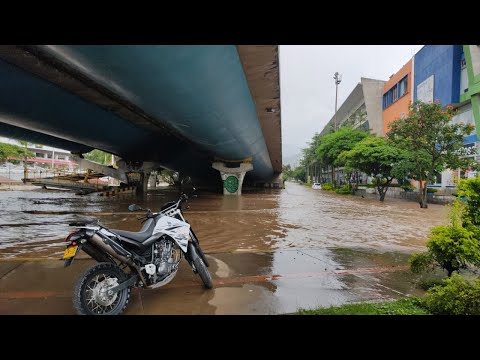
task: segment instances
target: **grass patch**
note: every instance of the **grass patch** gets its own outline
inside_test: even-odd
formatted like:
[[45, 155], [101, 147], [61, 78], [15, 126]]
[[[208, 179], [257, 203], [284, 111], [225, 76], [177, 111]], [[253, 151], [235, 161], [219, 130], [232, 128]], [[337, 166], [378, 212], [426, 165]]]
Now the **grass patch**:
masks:
[[430, 315], [425, 309], [421, 307], [421, 304], [418, 298], [406, 298], [400, 300], [377, 303], [366, 303], [348, 304], [340, 306], [334, 306], [326, 308], [321, 308], [306, 310], [308, 309], [301, 309], [294, 315]]

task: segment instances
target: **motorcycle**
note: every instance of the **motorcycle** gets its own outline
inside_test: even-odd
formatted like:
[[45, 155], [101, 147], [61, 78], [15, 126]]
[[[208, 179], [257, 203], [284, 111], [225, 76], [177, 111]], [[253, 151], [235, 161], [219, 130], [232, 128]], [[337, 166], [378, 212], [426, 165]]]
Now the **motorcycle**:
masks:
[[119, 315], [127, 308], [132, 287], [151, 289], [162, 287], [172, 281], [177, 272], [180, 261], [183, 255], [192, 268], [193, 272], [199, 275], [206, 289], [213, 288], [211, 276], [207, 268], [209, 264], [200, 246], [199, 241], [190, 225], [183, 215], [182, 206], [190, 198], [182, 192], [178, 200], [165, 203], [157, 214], [148, 209], [144, 209], [135, 204], [128, 206], [129, 211], [146, 211], [145, 215], [138, 219], [144, 223], [139, 233], [106, 228], [98, 222], [75, 222], [68, 225], [77, 227], [66, 239], [67, 246], [63, 256], [65, 260], [64, 267], [69, 267], [81, 250], [98, 262], [84, 272], [75, 286], [73, 296], [73, 304], [78, 314], [91, 315]]

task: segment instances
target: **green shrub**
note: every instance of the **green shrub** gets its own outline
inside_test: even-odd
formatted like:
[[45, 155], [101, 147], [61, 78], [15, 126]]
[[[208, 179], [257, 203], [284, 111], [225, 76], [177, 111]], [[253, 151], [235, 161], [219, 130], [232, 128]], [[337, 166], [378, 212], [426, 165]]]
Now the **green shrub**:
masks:
[[414, 188], [414, 186], [410, 184], [405, 184], [401, 186], [402, 189], [407, 190], [413, 190]]
[[434, 193], [438, 192], [438, 189], [434, 188], [427, 188], [427, 193]]
[[348, 185], [345, 185], [335, 190], [336, 193], [339, 194], [351, 194], [352, 192]]
[[443, 284], [432, 287], [427, 293], [421, 301], [423, 306], [433, 314], [446, 315], [480, 315], [480, 278], [473, 281], [465, 281], [458, 273], [454, 273], [451, 277], [444, 280]]
[[327, 182], [321, 185], [321, 189], [324, 190], [330, 191], [334, 190], [333, 184], [331, 182]]
[[445, 279], [427, 279], [420, 281], [417, 286], [422, 289], [426, 291], [430, 289], [435, 286], [442, 285], [444, 280]]
[[451, 213], [451, 225], [447, 225], [437, 226], [431, 229], [431, 234], [427, 243], [427, 252], [412, 255], [409, 260], [412, 272], [418, 273], [439, 266], [447, 271], [449, 277], [455, 271], [465, 268], [470, 264], [480, 266], [480, 247], [478, 242], [475, 238], [473, 232], [466, 228], [462, 227], [461, 221], [463, 210], [461, 203], [458, 200], [453, 203], [453, 207]]
[[427, 251], [428, 252], [416, 253], [412, 254], [409, 259], [410, 266], [412, 273], [421, 273], [427, 271], [433, 271], [435, 268], [435, 263], [433, 255]]
[[[477, 177], [466, 180], [462, 180], [459, 185], [458, 190], [458, 195], [467, 199], [462, 219], [463, 221], [463, 225], [470, 228], [472, 231], [477, 232], [480, 225], [480, 211], [478, 210], [480, 207], [480, 177]], [[476, 239], [480, 241], [480, 237]]]

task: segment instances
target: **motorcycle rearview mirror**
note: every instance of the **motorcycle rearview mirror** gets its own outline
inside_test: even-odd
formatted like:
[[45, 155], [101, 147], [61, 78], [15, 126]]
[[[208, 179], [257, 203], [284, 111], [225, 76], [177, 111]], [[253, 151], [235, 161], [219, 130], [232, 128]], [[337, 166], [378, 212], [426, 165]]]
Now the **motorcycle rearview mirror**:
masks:
[[128, 210], [131, 212], [142, 210], [144, 209], [138, 205], [134, 204], [132, 204], [128, 206]]

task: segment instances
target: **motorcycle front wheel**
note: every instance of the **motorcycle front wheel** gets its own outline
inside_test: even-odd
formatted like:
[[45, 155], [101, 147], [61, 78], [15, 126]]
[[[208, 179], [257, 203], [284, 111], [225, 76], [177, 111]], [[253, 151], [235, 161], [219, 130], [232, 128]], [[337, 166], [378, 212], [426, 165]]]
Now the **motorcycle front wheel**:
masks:
[[130, 298], [130, 287], [124, 289], [112, 294], [108, 293], [108, 288], [115, 286], [122, 282], [126, 279], [126, 275], [117, 265], [110, 263], [98, 263], [87, 270], [78, 281], [74, 290], [73, 299], [73, 304], [78, 314], [85, 315], [120, 315], [126, 308]]
[[195, 269], [199, 275], [205, 287], [205, 288], [210, 289], [213, 287], [213, 284], [211, 276], [201, 257], [197, 256], [193, 262]]

